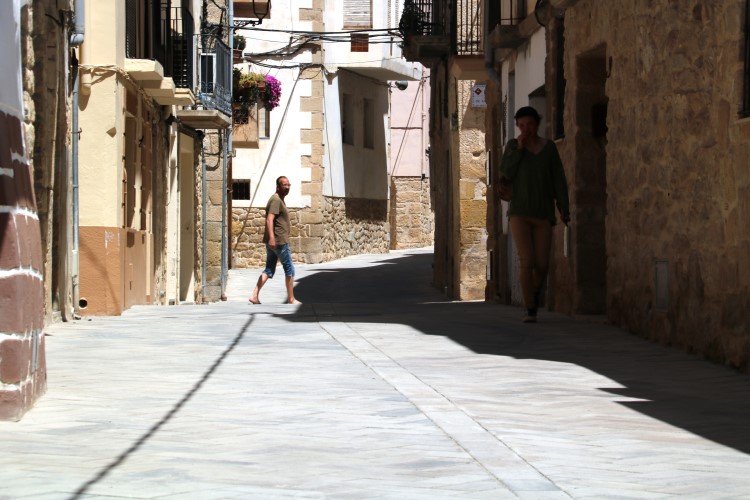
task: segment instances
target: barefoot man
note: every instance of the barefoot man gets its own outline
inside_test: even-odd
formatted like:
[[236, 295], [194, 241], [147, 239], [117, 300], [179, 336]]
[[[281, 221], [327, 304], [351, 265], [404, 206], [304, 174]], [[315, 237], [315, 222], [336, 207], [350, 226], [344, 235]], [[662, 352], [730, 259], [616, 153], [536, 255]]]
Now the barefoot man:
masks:
[[259, 294], [266, 281], [274, 276], [278, 261], [280, 260], [285, 274], [285, 282], [287, 294], [287, 300], [289, 304], [300, 304], [294, 296], [293, 290], [295, 269], [292, 262], [291, 253], [288, 242], [290, 230], [290, 223], [287, 208], [283, 199], [289, 194], [291, 184], [286, 176], [280, 176], [276, 181], [276, 193], [271, 196], [266, 207], [266, 220], [264, 236], [264, 242], [266, 246], [266, 266], [260, 276], [249, 300], [253, 304], [260, 304]]

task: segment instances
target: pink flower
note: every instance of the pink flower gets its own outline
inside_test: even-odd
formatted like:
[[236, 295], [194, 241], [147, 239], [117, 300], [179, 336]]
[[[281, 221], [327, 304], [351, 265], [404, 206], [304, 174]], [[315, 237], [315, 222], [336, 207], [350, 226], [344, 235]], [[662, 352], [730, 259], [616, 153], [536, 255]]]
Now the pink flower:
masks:
[[266, 87], [264, 95], [264, 105], [267, 110], [272, 110], [279, 105], [281, 94], [281, 85], [277, 78], [270, 75], [265, 75]]

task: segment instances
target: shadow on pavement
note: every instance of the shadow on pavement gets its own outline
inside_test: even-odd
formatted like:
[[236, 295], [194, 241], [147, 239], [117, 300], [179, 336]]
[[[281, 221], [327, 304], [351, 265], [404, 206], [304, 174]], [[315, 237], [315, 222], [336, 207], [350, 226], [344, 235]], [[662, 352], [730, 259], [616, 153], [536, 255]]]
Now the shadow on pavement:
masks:
[[520, 323], [521, 309], [483, 302], [449, 302], [432, 285], [432, 254], [408, 254], [372, 266], [349, 269], [328, 268], [299, 280], [294, 293], [304, 304], [293, 317], [283, 316], [285, 320], [314, 322], [323, 319], [328, 322], [387, 323], [405, 324], [428, 335], [445, 336], [477, 353], [569, 363], [586, 368], [618, 383], [624, 388], [600, 388], [605, 391], [641, 401], [619, 403], [636, 411], [750, 455], [750, 378], [727, 368], [629, 334], [624, 330], [608, 325], [577, 321], [567, 317], [541, 311], [539, 324], [528, 325]]

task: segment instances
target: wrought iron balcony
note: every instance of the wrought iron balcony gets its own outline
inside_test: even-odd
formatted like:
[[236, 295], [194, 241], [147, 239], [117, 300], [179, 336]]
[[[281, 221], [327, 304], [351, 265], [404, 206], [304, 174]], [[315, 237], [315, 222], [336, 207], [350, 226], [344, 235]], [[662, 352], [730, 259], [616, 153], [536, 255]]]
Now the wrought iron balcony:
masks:
[[175, 83], [176, 87], [180, 88], [193, 89], [195, 78], [194, 60], [195, 54], [194, 20], [192, 15], [187, 8], [172, 8], [171, 28], [170, 32], [172, 39], [172, 54], [171, 69], [167, 76], [171, 76]]
[[483, 28], [480, 7], [482, 0], [406, 0], [399, 28], [404, 40], [404, 52], [407, 59], [420, 61], [426, 64], [446, 55], [467, 56], [483, 55]]
[[163, 77], [172, 78], [176, 87], [186, 89], [192, 89], [194, 85], [194, 20], [189, 10], [185, 7], [172, 7], [171, 0], [126, 0], [126, 25], [125, 42], [126, 58], [137, 60], [152, 60], [158, 62], [163, 72]]
[[404, 6], [399, 24], [399, 30], [403, 39], [403, 55], [409, 61], [417, 61], [427, 65], [449, 54], [451, 50], [450, 39], [445, 29], [445, 23], [442, 14], [442, 3], [438, 0], [406, 0]]
[[217, 110], [231, 118], [232, 112], [232, 51], [229, 46], [215, 37], [204, 37], [203, 44], [203, 50], [201, 55], [200, 74], [199, 98], [205, 108]]
[[490, 2], [488, 14], [490, 21], [489, 43], [491, 47], [496, 48], [515, 49], [528, 40], [532, 32], [540, 26], [536, 17], [538, 8], [545, 3], [533, 0], [500, 0], [496, 2]]
[[198, 105], [190, 109], [186, 108], [177, 110], [177, 116], [183, 124], [196, 129], [225, 129], [231, 126], [232, 106], [231, 96], [232, 58], [232, 50], [218, 38], [212, 35], [200, 35], [201, 47], [198, 80], [196, 91], [198, 98]]

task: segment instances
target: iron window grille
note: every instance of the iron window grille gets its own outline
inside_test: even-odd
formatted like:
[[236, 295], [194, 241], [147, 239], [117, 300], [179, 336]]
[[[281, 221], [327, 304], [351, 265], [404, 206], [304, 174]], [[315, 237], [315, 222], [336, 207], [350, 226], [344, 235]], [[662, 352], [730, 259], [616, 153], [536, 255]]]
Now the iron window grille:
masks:
[[233, 180], [232, 185], [232, 200], [251, 200], [250, 180]]

